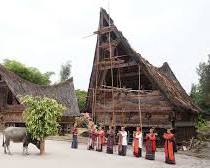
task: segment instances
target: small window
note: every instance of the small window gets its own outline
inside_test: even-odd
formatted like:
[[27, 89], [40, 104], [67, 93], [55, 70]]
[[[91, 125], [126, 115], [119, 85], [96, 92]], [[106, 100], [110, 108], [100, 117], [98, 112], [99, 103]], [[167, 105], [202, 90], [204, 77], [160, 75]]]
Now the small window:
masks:
[[13, 95], [11, 91], [9, 91], [8, 94], [7, 99], [7, 103], [8, 105], [12, 105], [13, 103]]

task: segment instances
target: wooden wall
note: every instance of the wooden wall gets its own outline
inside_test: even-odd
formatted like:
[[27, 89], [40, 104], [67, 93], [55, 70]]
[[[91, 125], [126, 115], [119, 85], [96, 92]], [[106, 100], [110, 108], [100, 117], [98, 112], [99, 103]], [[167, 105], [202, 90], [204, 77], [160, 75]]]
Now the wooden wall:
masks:
[[[145, 91], [140, 93], [140, 95], [136, 93], [128, 92], [130, 93], [115, 93], [114, 99], [114, 103], [112, 105], [112, 98], [110, 92], [102, 93], [97, 93], [98, 97], [96, 102], [95, 111], [93, 115], [95, 122], [101, 124], [105, 126], [109, 126], [112, 122], [114, 120], [114, 126], [119, 126], [134, 127], [139, 126], [140, 122], [140, 118], [139, 107], [138, 102], [140, 97], [140, 105], [142, 113], [141, 117], [144, 130], [148, 130], [151, 127], [155, 127], [161, 133], [159, 138], [162, 144], [162, 136], [163, 132], [166, 131], [165, 128], [171, 127], [175, 128], [176, 135], [178, 142], [189, 139], [193, 136], [195, 136], [195, 114], [184, 111], [180, 111], [176, 109], [174, 109], [172, 105], [164, 97], [158, 89], [153, 91]], [[114, 118], [113, 120], [113, 106], [114, 108]]]
[[23, 110], [24, 112], [24, 107], [21, 105], [7, 105], [7, 107], [3, 109], [2, 114], [3, 114], [4, 122], [5, 123], [23, 123], [22, 114]]
[[160, 127], [167, 126], [171, 126], [170, 116], [174, 113], [173, 109], [170, 103], [163, 97], [159, 91], [155, 90], [156, 91], [142, 91], [140, 94], [136, 93], [116, 93], [114, 99], [114, 103], [112, 104], [112, 98], [107, 96], [110, 93], [105, 93], [105, 99], [101, 96], [97, 102], [96, 104], [95, 111], [95, 118], [96, 122], [105, 124], [106, 125], [111, 123], [113, 114], [113, 104], [114, 104], [114, 121], [115, 125], [128, 125], [132, 126], [140, 124], [139, 102], [138, 104], [140, 98], [141, 119], [142, 118], [143, 125], [148, 126], [162, 126]]
[[175, 130], [176, 139], [180, 142], [191, 139], [191, 138], [196, 136], [196, 128], [193, 126], [185, 126], [181, 127], [176, 127]]

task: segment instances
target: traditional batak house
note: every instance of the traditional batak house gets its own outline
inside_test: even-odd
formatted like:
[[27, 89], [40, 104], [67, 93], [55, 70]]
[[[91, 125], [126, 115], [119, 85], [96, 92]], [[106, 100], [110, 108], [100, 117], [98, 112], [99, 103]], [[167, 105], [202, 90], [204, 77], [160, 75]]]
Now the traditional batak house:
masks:
[[158, 131], [160, 136], [166, 127], [175, 128], [177, 141], [180, 141], [188, 139], [195, 135], [195, 122], [197, 115], [200, 110], [192, 101], [177, 79], [166, 61], [161, 67], [155, 67], [146, 60], [138, 53], [133, 50], [124, 36], [117, 28], [112, 20], [104, 9], [101, 9], [100, 14], [100, 18], [98, 31], [94, 32], [97, 36], [97, 40], [92, 72], [89, 85], [86, 111], [93, 114], [92, 115], [94, 122], [102, 124], [105, 126], [111, 125], [117, 127], [122, 126], [126, 126], [128, 130], [134, 130], [136, 126], [142, 126], [144, 130], [154, 126]]
[[56, 85], [45, 86], [34, 84], [21, 78], [14, 73], [9, 71], [0, 64], [0, 127], [2, 128], [5, 126], [25, 126], [22, 117], [22, 113], [24, 110], [24, 106], [20, 102], [18, 98], [19, 97], [27, 95], [38, 96], [45, 96], [56, 100], [67, 108], [60, 122], [63, 129], [67, 129], [74, 122], [74, 118], [80, 114], [74, 88], [73, 80], [72, 78], [66, 81]]

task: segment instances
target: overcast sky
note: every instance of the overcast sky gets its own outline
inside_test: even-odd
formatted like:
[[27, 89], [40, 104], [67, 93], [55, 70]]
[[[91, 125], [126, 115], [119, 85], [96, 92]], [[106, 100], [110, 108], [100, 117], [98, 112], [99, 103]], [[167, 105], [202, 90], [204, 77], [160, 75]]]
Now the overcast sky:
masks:
[[[71, 59], [75, 88], [87, 90], [93, 61], [96, 37], [92, 36], [84, 39], [83, 37], [90, 35], [97, 29], [99, 18], [100, 7], [107, 9], [108, 0], [11, 0], [0, 0], [0, 63], [4, 59], [15, 59], [27, 65], [37, 67], [43, 72], [50, 71], [54, 71], [57, 75], [52, 78], [53, 82], [57, 80], [61, 64]], [[210, 0], [110, 0], [110, 8], [111, 16], [119, 30], [121, 30], [130, 43], [132, 47], [151, 63], [156, 66], [161, 66], [164, 62], [168, 62], [177, 77], [185, 89], [189, 93], [192, 83], [197, 82], [198, 78], [196, 71], [199, 62], [207, 60], [207, 56], [210, 52]]]

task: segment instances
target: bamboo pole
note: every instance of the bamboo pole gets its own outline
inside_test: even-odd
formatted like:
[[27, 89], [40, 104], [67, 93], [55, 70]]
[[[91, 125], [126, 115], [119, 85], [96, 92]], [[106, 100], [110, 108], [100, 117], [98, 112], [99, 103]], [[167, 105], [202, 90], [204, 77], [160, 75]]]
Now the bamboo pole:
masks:
[[[98, 68], [99, 56], [100, 52], [99, 48], [100, 44], [100, 35], [98, 35], [97, 38], [97, 43], [96, 58], [96, 62], [95, 67], [96, 65], [95, 69], [96, 67], [95, 76], [95, 91], [93, 92], [94, 94], [92, 95], [94, 95], [93, 99], [94, 98], [93, 110], [94, 108], [93, 112], [94, 111], [93, 115], [94, 113], [93, 117], [94, 115], [93, 120], [95, 124], [96, 120], [96, 109], [95, 111], [96, 107], [97, 97], [98, 81]], [[100, 28], [100, 25], [99, 26]]]
[[[112, 65], [113, 67], [112, 56], [112, 52], [111, 37], [111, 33], [109, 30], [109, 50], [110, 56], [109, 54], [110, 58], [110, 63], [111, 77], [112, 94], [112, 111], [113, 109], [112, 118], [112, 124], [111, 122], [112, 126], [116, 127], [115, 126], [115, 118], [114, 114], [115, 116], [114, 111], [114, 92], [113, 88], [114, 84], [113, 81], [114, 83], [113, 78], [113, 70]], [[108, 0], [109, 15], [109, 28], [111, 27], [111, 23], [110, 12], [110, 4]]]
[[94, 88], [92, 91], [92, 119], [94, 123], [95, 115], [94, 117], [95, 109], [94, 103], [95, 99], [94, 96], [95, 98]]
[[[140, 125], [142, 131], [142, 118], [141, 105], [140, 96], [140, 92], [138, 92], [138, 96], [139, 94], [138, 99], [138, 103], [139, 113]], [[139, 79], [139, 90], [141, 90], [141, 83], [140, 70], [140, 63], [138, 67]]]

